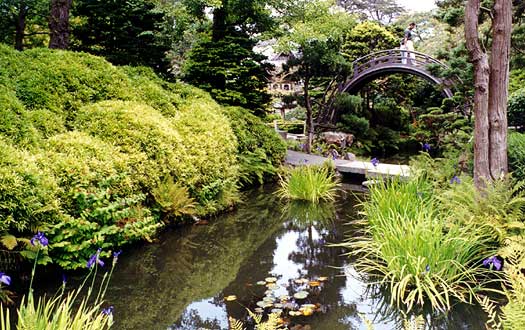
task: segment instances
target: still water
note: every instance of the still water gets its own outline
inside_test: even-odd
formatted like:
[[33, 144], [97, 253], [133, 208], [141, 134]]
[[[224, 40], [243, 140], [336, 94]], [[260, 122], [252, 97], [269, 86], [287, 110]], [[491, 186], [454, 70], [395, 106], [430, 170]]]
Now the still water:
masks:
[[[294, 302], [316, 304], [316, 311], [313, 315], [288, 317], [291, 329], [298, 330], [317, 329], [321, 330], [356, 329], [368, 329], [364, 320], [372, 322], [375, 330], [389, 330], [402, 328], [403, 314], [388, 305], [389, 298], [383, 289], [367, 285], [367, 277], [355, 271], [343, 248], [330, 246], [331, 243], [338, 243], [354, 233], [352, 223], [356, 218], [356, 198], [353, 193], [343, 192], [336, 203], [312, 207], [306, 204], [280, 202], [272, 193], [272, 186], [246, 193], [243, 204], [235, 211], [212, 220], [208, 225], [183, 227], [164, 234], [157, 243], [139, 247], [122, 255], [112, 278], [106, 299], [114, 308], [115, 330], [163, 330], [228, 329], [228, 316], [248, 322], [247, 308], [254, 311], [268, 289], [261, 281], [274, 276], [273, 296], [292, 295], [308, 287], [308, 298]], [[447, 315], [425, 314], [429, 329], [484, 329], [483, 314], [478, 307], [458, 305]], [[319, 280], [316, 287], [309, 287], [305, 282]], [[235, 301], [225, 301], [225, 296], [236, 295]]]

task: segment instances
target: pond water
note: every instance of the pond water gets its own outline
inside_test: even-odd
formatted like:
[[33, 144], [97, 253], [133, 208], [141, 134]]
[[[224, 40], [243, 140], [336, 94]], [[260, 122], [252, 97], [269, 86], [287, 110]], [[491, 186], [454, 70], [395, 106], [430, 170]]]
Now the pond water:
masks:
[[[403, 321], [401, 313], [388, 305], [388, 297], [381, 288], [366, 285], [366, 277], [357, 274], [343, 248], [328, 247], [328, 243], [338, 243], [353, 232], [352, 221], [356, 219], [356, 199], [352, 193], [343, 193], [336, 204], [313, 207], [299, 203], [284, 203], [275, 198], [270, 186], [246, 193], [243, 204], [235, 211], [212, 220], [208, 225], [183, 227], [163, 234], [156, 243], [138, 247], [121, 255], [105, 300], [114, 306], [115, 330], [161, 329], [165, 330], [228, 329], [228, 316], [248, 322], [247, 308], [253, 311], [266, 294], [276, 297], [284, 295], [291, 296], [285, 306], [291, 307], [295, 302], [316, 304], [314, 315], [287, 317], [293, 330], [321, 329], [331, 330], [344, 329], [367, 329], [364, 319], [370, 320], [376, 330], [400, 329]], [[451, 313], [444, 315], [425, 314], [430, 329], [484, 329], [483, 314], [478, 307], [457, 305]], [[307, 288], [308, 298], [294, 300], [292, 295]], [[269, 277], [276, 277], [270, 280], [271, 294], [264, 292], [269, 289], [260, 282]], [[237, 300], [225, 302], [225, 297], [235, 295]], [[314, 281], [310, 287], [306, 281]]]

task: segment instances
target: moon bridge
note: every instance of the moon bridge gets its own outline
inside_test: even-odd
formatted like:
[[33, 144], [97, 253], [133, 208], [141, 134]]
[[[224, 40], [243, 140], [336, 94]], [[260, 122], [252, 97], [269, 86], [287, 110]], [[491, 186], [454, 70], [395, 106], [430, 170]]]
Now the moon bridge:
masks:
[[345, 84], [342, 91], [352, 94], [356, 93], [366, 84], [381, 76], [397, 73], [404, 73], [418, 76], [440, 87], [444, 95], [450, 99], [453, 95], [451, 88], [455, 85], [451, 80], [441, 78], [434, 75], [429, 69], [429, 65], [436, 65], [442, 68], [449, 69], [446, 65], [430, 56], [426, 54], [418, 52], [399, 49], [391, 49], [372, 53], [358, 59], [353, 62], [353, 74]]

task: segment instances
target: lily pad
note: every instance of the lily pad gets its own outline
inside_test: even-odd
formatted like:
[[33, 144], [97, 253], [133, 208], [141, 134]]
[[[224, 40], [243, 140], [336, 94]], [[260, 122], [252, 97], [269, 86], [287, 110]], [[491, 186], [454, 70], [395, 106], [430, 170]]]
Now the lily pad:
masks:
[[319, 281], [311, 281], [308, 283], [310, 287], [316, 287], [320, 286], [321, 282]]
[[268, 283], [274, 283], [278, 280], [277, 279], [276, 277], [269, 277], [265, 278], [265, 281]]
[[279, 295], [279, 300], [283, 301], [287, 301], [290, 300], [290, 296], [286, 295], [281, 295], [280, 297]]
[[274, 283], [271, 283], [267, 285], [268, 289], [273, 290], [277, 290], [281, 287], [280, 286]]
[[301, 316], [302, 314], [302, 312], [296, 311], [289, 311], [289, 315], [292, 316]]
[[308, 280], [304, 278], [299, 278], [301, 279], [297, 279], [293, 281], [297, 284], [303, 284], [308, 283]]
[[264, 309], [259, 307], [258, 307], [254, 309], [255, 312], [260, 314], [263, 313], [264, 313]]
[[281, 308], [275, 308], [271, 310], [271, 313], [281, 314], [283, 311]]
[[296, 293], [295, 292], [294, 297], [296, 299], [305, 299], [308, 295], [309, 293], [306, 291], [300, 291]]
[[316, 309], [317, 307], [316, 305], [312, 304], [303, 304], [300, 309]]
[[264, 281], [259, 281], [255, 283], [258, 285], [262, 285], [260, 286], [266, 285], [266, 282]]
[[285, 306], [283, 304], [279, 303], [275, 303], [274, 306], [276, 308], [282, 308]]
[[267, 303], [263, 301], [259, 301], [255, 304], [261, 308], [264, 308], [266, 304]]
[[237, 296], [233, 295], [228, 295], [230, 296], [226, 296], [225, 299], [224, 297], [225, 301], [233, 301], [237, 300]]
[[328, 280], [328, 277], [322, 276], [318, 278], [318, 282], [319, 281], [323, 282]]

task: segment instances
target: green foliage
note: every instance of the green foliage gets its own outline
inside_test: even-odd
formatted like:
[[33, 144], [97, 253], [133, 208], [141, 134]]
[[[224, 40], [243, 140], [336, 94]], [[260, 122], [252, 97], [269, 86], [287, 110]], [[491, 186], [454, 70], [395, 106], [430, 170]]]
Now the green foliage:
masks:
[[358, 24], [348, 32], [345, 39], [345, 43], [342, 50], [347, 57], [352, 61], [356, 60], [358, 58], [369, 54], [373, 52], [395, 48], [399, 46], [399, 38], [378, 23], [370, 21], [366, 21]]
[[272, 128], [268, 126], [260, 119], [253, 115], [249, 114], [247, 110], [237, 107], [226, 107], [224, 113], [230, 120], [233, 131], [238, 141], [237, 152], [239, 164], [239, 173], [242, 185], [250, 184], [256, 181], [261, 183], [270, 176], [276, 174], [276, 169], [280, 164], [284, 158], [286, 153], [286, 145], [275, 132]]
[[77, 17], [72, 20], [73, 49], [86, 51], [96, 55], [103, 56], [111, 62], [117, 64], [145, 65], [160, 71], [166, 71], [166, 53], [169, 49], [169, 37], [161, 34], [163, 31], [162, 26], [166, 13], [152, 1], [138, 0], [108, 2], [96, 0], [92, 1], [80, 0], [75, 4], [72, 15]]
[[364, 223], [368, 226], [363, 229], [364, 236], [350, 241], [345, 245], [351, 249], [350, 254], [359, 257], [356, 266], [370, 274], [376, 274], [382, 277], [379, 282], [388, 286], [392, 295], [392, 303], [405, 304], [409, 310], [416, 304], [421, 305], [428, 301], [433, 308], [446, 311], [451, 308], [453, 298], [463, 301], [472, 301], [474, 293], [488, 285], [481, 279], [484, 271], [478, 262], [490, 253], [490, 238], [474, 226], [447, 226], [440, 218], [447, 215], [436, 208], [437, 202], [428, 183], [418, 180], [412, 180], [408, 182], [400, 182], [395, 180], [386, 183], [380, 182], [371, 187], [369, 199], [363, 202]]
[[239, 106], [249, 109], [257, 116], [263, 116], [270, 101], [270, 96], [266, 91], [269, 66], [261, 62], [265, 57], [252, 51], [254, 43], [246, 37], [227, 37], [222, 40], [203, 41], [194, 47], [191, 51], [183, 69], [185, 81], [190, 83], [209, 92], [215, 100], [224, 105]]
[[9, 139], [11, 143], [24, 147], [35, 145], [38, 141], [40, 136], [33, 125], [31, 125], [31, 120], [24, 106], [17, 98], [15, 93], [4, 86], [0, 85], [0, 134]]
[[168, 177], [156, 188], [152, 189], [152, 194], [162, 213], [168, 218], [177, 218], [186, 215], [192, 215], [195, 211], [195, 202], [190, 196], [187, 188], [174, 181], [172, 177]]
[[334, 170], [329, 163], [320, 166], [310, 165], [299, 166], [295, 168], [285, 170], [284, 174], [280, 176], [280, 188], [277, 194], [282, 198], [305, 200], [314, 203], [318, 203], [322, 200], [327, 201], [333, 201], [337, 192], [338, 183], [336, 179]]
[[425, 113], [419, 115], [415, 127], [415, 135], [418, 141], [431, 144], [433, 148], [441, 151], [441, 152], [453, 150], [463, 150], [471, 139], [472, 129], [472, 125], [466, 117], [459, 113], [446, 109], [454, 105], [448, 104], [454, 101], [444, 101], [442, 107], [436, 107], [428, 108]]
[[143, 207], [144, 195], [131, 195], [123, 198], [113, 195], [110, 189], [102, 187], [96, 190], [87, 190], [79, 188], [77, 192], [71, 197], [76, 208], [69, 217], [64, 219], [47, 230], [50, 242], [50, 250], [54, 261], [64, 268], [69, 269], [83, 268], [91, 255], [95, 254], [98, 248], [107, 249], [114, 249], [125, 244], [141, 240], [150, 240], [161, 225], [152, 216], [149, 210]]
[[475, 187], [471, 179], [467, 177], [462, 177], [461, 184], [451, 184], [448, 189], [439, 194], [438, 198], [443, 212], [448, 211], [450, 218], [446, 220], [455, 225], [464, 226], [476, 225], [483, 230], [495, 240], [503, 243], [507, 237], [517, 234], [525, 230], [525, 224], [523, 221], [525, 209], [525, 182], [517, 182], [511, 179], [497, 180], [480, 190]]
[[519, 180], [525, 180], [525, 134], [511, 132], [508, 136], [508, 155], [509, 169], [512, 173], [513, 177]]
[[[20, 53], [0, 44], [0, 143], [2, 147], [0, 165], [0, 233], [22, 237], [35, 230], [43, 230], [53, 243], [48, 255], [63, 267], [76, 268], [98, 246], [111, 247], [150, 237], [160, 225], [148, 208], [155, 202], [153, 194], [164, 178], [173, 177], [181, 191], [187, 189], [187, 202], [194, 200], [196, 214], [206, 215], [225, 209], [238, 200], [239, 167], [244, 181], [261, 180], [270, 176], [284, 157], [286, 147], [273, 130], [243, 109], [224, 109], [205, 92], [194, 87], [164, 81], [148, 68], [115, 67], [102, 59], [88, 54], [35, 49]], [[34, 258], [34, 251], [22, 251], [27, 258]], [[174, 212], [175, 204], [168, 206], [163, 199], [164, 208]], [[93, 197], [81, 203], [82, 194]], [[174, 192], [168, 189], [166, 195]]]
[[59, 202], [57, 198], [58, 188], [55, 181], [48, 171], [39, 168], [33, 155], [26, 151], [19, 150], [7, 142], [0, 140], [0, 232], [18, 233], [23, 231], [34, 230], [44, 223], [52, 223], [60, 219]]
[[517, 127], [522, 130], [525, 125], [525, 88], [521, 88], [510, 95], [508, 101], [508, 107], [507, 111], [508, 115], [508, 125]]

